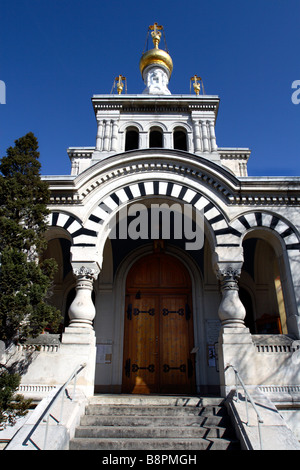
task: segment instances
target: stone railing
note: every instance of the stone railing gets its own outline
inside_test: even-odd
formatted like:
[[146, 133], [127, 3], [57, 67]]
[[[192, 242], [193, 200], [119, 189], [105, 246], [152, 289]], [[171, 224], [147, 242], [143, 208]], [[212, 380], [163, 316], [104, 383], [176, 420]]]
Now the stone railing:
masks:
[[293, 354], [296, 350], [300, 348], [300, 343], [285, 335], [275, 335], [269, 334], [271, 335], [252, 335], [252, 339], [254, 344], [256, 348], [257, 353], [288, 353]]
[[42, 397], [47, 396], [52, 390], [56, 388], [57, 387], [53, 385], [37, 384], [20, 384], [18, 388], [18, 393], [19, 393], [27, 397], [28, 396], [34, 399], [36, 395], [39, 399]]
[[254, 361], [255, 365], [257, 384], [258, 388], [270, 398], [275, 403], [300, 403], [300, 373], [299, 369], [300, 357], [300, 341], [285, 335], [271, 335], [252, 335], [252, 340], [255, 347]]
[[38, 338], [28, 339], [25, 343], [17, 345], [17, 352], [27, 351], [32, 352], [30, 351], [53, 352], [58, 352], [60, 345], [60, 334], [42, 334], [37, 337]]

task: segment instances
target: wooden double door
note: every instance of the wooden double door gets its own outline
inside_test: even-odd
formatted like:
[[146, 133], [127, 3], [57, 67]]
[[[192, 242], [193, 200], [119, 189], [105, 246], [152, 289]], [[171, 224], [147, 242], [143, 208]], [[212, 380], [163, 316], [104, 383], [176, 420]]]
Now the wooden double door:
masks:
[[194, 346], [192, 308], [191, 301], [191, 284], [190, 277], [186, 269], [178, 259], [164, 253], [158, 253], [144, 257], [133, 266], [127, 276], [124, 339], [123, 384], [122, 389], [123, 393], [179, 393], [186, 394], [195, 392], [195, 378], [194, 355], [190, 353]]

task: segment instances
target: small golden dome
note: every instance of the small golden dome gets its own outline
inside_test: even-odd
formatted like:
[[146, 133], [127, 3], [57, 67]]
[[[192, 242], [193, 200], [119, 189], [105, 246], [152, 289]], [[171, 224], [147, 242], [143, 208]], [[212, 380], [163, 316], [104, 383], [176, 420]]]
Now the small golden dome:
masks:
[[141, 73], [143, 77], [143, 72], [146, 67], [150, 65], [157, 65], [164, 66], [168, 71], [170, 77], [173, 69], [173, 63], [171, 58], [169, 54], [165, 51], [161, 49], [155, 48], [145, 52], [142, 56], [140, 60], [140, 64], [139, 65]]
[[167, 52], [163, 50], [158, 48], [161, 36], [160, 30], [164, 28], [156, 23], [154, 25], [149, 27], [150, 30], [152, 30], [151, 34], [153, 42], [155, 47], [152, 49], [145, 52], [142, 56], [140, 60], [140, 71], [143, 77], [143, 72], [146, 67], [150, 65], [159, 65], [165, 67], [169, 73], [170, 78], [173, 68], [173, 64], [172, 60], [170, 56]]

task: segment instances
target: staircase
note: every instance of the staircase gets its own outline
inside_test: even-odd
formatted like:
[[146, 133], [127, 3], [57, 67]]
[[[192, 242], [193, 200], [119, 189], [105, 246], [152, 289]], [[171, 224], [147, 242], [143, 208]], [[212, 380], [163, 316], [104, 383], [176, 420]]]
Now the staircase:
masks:
[[70, 441], [69, 450], [240, 450], [240, 446], [231, 427], [230, 419], [222, 399], [213, 397], [154, 396], [118, 395], [101, 395], [92, 397], [81, 420], [80, 424], [76, 429], [74, 438]]

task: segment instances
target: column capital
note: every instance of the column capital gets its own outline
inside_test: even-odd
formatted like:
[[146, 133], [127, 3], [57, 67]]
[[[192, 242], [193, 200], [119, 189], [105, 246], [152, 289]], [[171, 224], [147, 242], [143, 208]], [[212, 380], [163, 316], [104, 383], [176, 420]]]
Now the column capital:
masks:
[[100, 271], [99, 269], [93, 268], [89, 266], [86, 266], [83, 265], [79, 266], [73, 266], [73, 271], [74, 275], [78, 278], [83, 278], [96, 280]]
[[216, 276], [221, 283], [232, 282], [235, 286], [238, 281], [240, 277], [241, 273], [241, 271], [242, 263], [226, 264], [228, 263], [218, 263], [215, 267]]
[[212, 256], [212, 262], [214, 270], [218, 279], [220, 279], [226, 276], [232, 276], [236, 278], [240, 278], [241, 270], [243, 265], [244, 259], [243, 247], [239, 246], [235, 247], [223, 247], [217, 246]]

